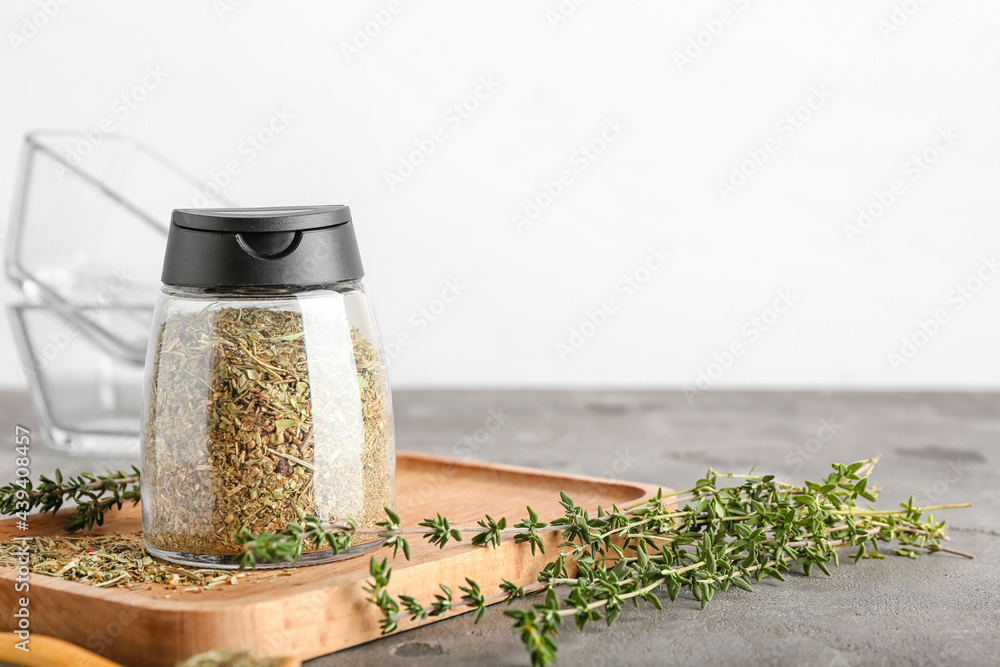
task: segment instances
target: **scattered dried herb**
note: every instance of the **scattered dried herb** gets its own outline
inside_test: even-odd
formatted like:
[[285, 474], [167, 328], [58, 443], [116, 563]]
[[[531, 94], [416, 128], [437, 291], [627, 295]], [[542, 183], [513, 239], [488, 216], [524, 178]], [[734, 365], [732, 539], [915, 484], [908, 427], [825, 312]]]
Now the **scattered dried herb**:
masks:
[[280, 667], [284, 659], [279, 658], [264, 658], [249, 650], [241, 651], [214, 651], [197, 655], [177, 665], [176, 667]]
[[32, 573], [50, 576], [93, 586], [135, 589], [147, 588], [152, 584], [161, 585], [167, 589], [193, 592], [237, 584], [246, 574], [174, 565], [151, 557], [144, 548], [141, 536], [118, 534], [105, 536], [48, 538], [36, 537], [27, 541], [0, 541], [0, 566], [18, 568], [20, 551], [26, 547], [29, 557], [28, 567]]
[[[375, 527], [385, 507], [394, 505], [394, 455], [390, 401], [384, 363], [378, 350], [352, 326], [349, 340], [336, 341], [330, 332], [305, 333], [324, 327], [324, 320], [307, 321], [302, 312], [274, 307], [243, 306], [169, 314], [161, 328], [153, 370], [143, 461], [147, 541], [152, 547], [176, 553], [230, 555], [242, 551], [235, 538], [242, 532], [261, 533], [279, 530], [309, 514], [328, 522], [351, 520], [359, 527]], [[377, 540], [377, 534], [356, 541], [356, 545]]]

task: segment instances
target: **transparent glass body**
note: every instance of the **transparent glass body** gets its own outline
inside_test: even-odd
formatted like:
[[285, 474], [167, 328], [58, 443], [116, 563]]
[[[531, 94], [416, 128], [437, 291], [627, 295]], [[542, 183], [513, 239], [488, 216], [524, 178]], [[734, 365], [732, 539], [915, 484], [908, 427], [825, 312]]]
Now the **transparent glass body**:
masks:
[[196, 206], [235, 206], [225, 196], [205, 196], [205, 184], [153, 149], [122, 134], [106, 135], [96, 144], [77, 131], [44, 131], [29, 133], [24, 140], [13, 207], [6, 231], [4, 270], [29, 303], [10, 309], [10, 320], [45, 443], [51, 448], [83, 456], [108, 457], [98, 469], [128, 467], [139, 454], [140, 402], [143, 384], [143, 370], [169, 222], [162, 214], [172, 209]]
[[[15, 201], [5, 243], [5, 271], [31, 303], [95, 308], [124, 305], [142, 305], [151, 310], [160, 284], [159, 278], [169, 219], [163, 219], [163, 211], [192, 206], [233, 206], [225, 197], [198, 198], [200, 182], [158, 152], [125, 135], [107, 135], [96, 147], [78, 132], [34, 132], [25, 137]], [[106, 353], [140, 367], [146, 355], [149, 320], [127, 310], [107, 310], [100, 319], [88, 317], [74, 309], [66, 308], [59, 311]]]
[[75, 322], [81, 318], [99, 327], [129, 320], [151, 322], [153, 306], [116, 306], [88, 307], [22, 304], [9, 307], [8, 312], [24, 373], [44, 440], [50, 448], [82, 456], [107, 457], [97, 469], [125, 469], [133, 463], [139, 452], [140, 397], [143, 384], [143, 366], [109, 353], [92, 334], [95, 329], [78, 326]]
[[[155, 555], [177, 563], [229, 568], [242, 549], [235, 539], [243, 530], [253, 534], [280, 531], [303, 515], [314, 515], [331, 524], [352, 520], [360, 530], [377, 530], [376, 521], [384, 521], [384, 507], [395, 508], [395, 453], [392, 408], [383, 352], [374, 311], [360, 280], [307, 288], [253, 288], [232, 292], [165, 286], [158, 300], [146, 366], [146, 381], [142, 410], [142, 509], [146, 548]], [[357, 533], [350, 549], [339, 554], [310, 544], [298, 564], [323, 562], [356, 555], [378, 547], [380, 537]]]

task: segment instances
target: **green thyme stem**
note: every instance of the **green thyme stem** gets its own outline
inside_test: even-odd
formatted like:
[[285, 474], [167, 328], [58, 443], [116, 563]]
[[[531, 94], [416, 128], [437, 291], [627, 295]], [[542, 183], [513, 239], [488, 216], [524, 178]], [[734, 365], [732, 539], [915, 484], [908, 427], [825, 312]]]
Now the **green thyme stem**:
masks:
[[[871, 510], [853, 509], [850, 514], [857, 516], [876, 516], [897, 515], [906, 514], [908, 510]], [[961, 503], [957, 504], [952, 504], [923, 507], [916, 507], [915, 510], [922, 513], [947, 509], [958, 509], [971, 507], [972, 503]]]
[[25, 514], [37, 509], [44, 513], [55, 513], [68, 501], [76, 502], [75, 512], [65, 522], [66, 530], [73, 531], [102, 524], [107, 511], [113, 508], [121, 508], [126, 502], [139, 503], [141, 475], [138, 469], [133, 467], [132, 472], [115, 471], [100, 476], [90, 473], [64, 479], [60, 470], [55, 471], [54, 479], [42, 475], [36, 484], [27, 479], [21, 479], [0, 488], [0, 514]]
[[[575, 578], [563, 578], [542, 582], [538, 582], [523, 587], [523, 593], [528, 594], [541, 591], [556, 585], [574, 584], [580, 581]], [[664, 576], [659, 578], [647, 586], [632, 592], [620, 596], [621, 600], [629, 599], [645, 594], [663, 585], [668, 577]], [[684, 567], [670, 570], [669, 574], [682, 574], [705, 566], [704, 562], [700, 561]], [[731, 578], [740, 574], [749, 574], [763, 567], [775, 566], [779, 561], [773, 561], [763, 565], [756, 565], [748, 567], [735, 574], [727, 575]], [[509, 598], [509, 594], [501, 593], [485, 598], [487, 605], [503, 601]], [[831, 549], [840, 549], [851, 545], [851, 541], [846, 540], [828, 545]], [[602, 607], [607, 604], [608, 600], [601, 600], [587, 605], [587, 609], [593, 610]], [[560, 616], [569, 616], [577, 613], [577, 609], [564, 609], [557, 612]], [[462, 601], [453, 603], [453, 608], [473, 606], [473, 601]], [[397, 621], [403, 620], [412, 614], [402, 613], [392, 617]], [[636, 580], [631, 578], [618, 582], [622, 584], [631, 584]], [[787, 556], [781, 562], [789, 562], [793, 557]], [[423, 608], [429, 613], [434, 609], [430, 606]], [[805, 542], [800, 545], [818, 544], [814, 542]], [[867, 534], [876, 534], [878, 530], [871, 530]], [[795, 546], [793, 543], [786, 546]], [[626, 559], [630, 561], [635, 559]]]
[[[730, 580], [735, 576], [749, 574], [765, 567], [772, 567], [780, 563], [787, 563], [794, 559], [791, 555], [783, 559], [747, 567], [733, 574], [727, 575]], [[647, 593], [663, 585], [668, 578], [664, 576], [645, 587], [618, 597], [622, 600], [630, 599]], [[669, 574], [678, 575], [697, 569], [705, 565], [705, 562], [701, 561], [682, 568], [669, 570]], [[609, 600], [600, 600], [586, 606], [588, 610], [598, 609], [606, 605]], [[850, 541], [846, 540], [838, 543], [827, 545], [833, 550], [839, 549], [852, 545]], [[577, 613], [577, 609], [564, 609], [557, 612], [560, 616], [569, 616]], [[631, 583], [630, 579], [621, 583]]]
[[[27, 494], [27, 499], [31, 501], [58, 496], [76, 495], [87, 490], [95, 491], [101, 489], [109, 483], [119, 486], [127, 486], [140, 482], [140, 474], [128, 475], [124, 473], [111, 473], [106, 477], [99, 477], [94, 481], [82, 484], [66, 483], [60, 484], [50, 490], [44, 490], [34, 491]], [[58, 469], [56, 475], [62, 476]], [[117, 477], [113, 475], [127, 475], [122, 477]], [[42, 480], [48, 479], [43, 476]], [[7, 497], [4, 492], [3, 497]]]
[[974, 555], [943, 547], [939, 546], [932, 546], [927, 549], [934, 552], [940, 552], [947, 553], [965, 558], [971, 560], [975, 560], [976, 558]]
[[[686, 494], [691, 494], [698, 490], [696, 489], [689, 489], [682, 491], [676, 491], [670, 494], [664, 494], [660, 497], [663, 499], [673, 499], [674, 503], [692, 499], [694, 496], [682, 497]], [[627, 511], [645, 506], [648, 502], [648, 500], [643, 500], [621, 508], [625, 511]], [[660, 491], [662, 494], [662, 487]]]

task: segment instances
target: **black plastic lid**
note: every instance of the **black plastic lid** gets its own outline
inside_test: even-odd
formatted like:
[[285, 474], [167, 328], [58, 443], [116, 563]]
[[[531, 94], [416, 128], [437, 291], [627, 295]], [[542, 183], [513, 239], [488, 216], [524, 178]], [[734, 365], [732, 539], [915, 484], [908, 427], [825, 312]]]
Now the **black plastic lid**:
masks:
[[261, 286], [306, 286], [360, 279], [364, 274], [349, 207], [341, 205], [231, 209], [178, 209], [173, 211], [161, 278], [164, 284], [176, 286], [210, 288]]

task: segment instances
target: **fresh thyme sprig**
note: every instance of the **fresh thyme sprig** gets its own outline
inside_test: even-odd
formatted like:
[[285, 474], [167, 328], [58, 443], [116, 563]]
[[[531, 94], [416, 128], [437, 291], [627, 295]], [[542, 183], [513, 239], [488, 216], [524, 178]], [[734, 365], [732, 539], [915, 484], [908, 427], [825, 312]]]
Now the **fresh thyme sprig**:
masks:
[[[895, 554], [915, 559], [919, 550], [970, 556], [943, 547], [945, 522], [936, 522], [927, 512], [969, 505], [915, 506], [912, 498], [895, 511], [857, 507], [858, 499], [874, 501], [879, 490], [867, 484], [877, 458], [848, 465], [834, 465], [834, 473], [820, 482], [807, 482], [801, 487], [781, 482], [768, 475], [720, 475], [713, 470], [691, 490], [681, 494], [683, 505], [661, 493], [645, 502], [628, 508], [599, 509], [594, 517], [563, 493], [560, 501], [566, 513], [550, 524], [563, 530], [562, 551], [543, 569], [535, 583], [522, 587], [505, 580], [496, 594], [486, 596], [474, 581], [467, 579], [469, 594], [454, 602], [445, 587], [447, 605], [440, 594], [427, 606], [408, 596], [400, 596], [401, 608], [388, 591], [391, 571], [386, 561], [371, 563], [370, 600], [381, 610], [383, 632], [393, 632], [402, 620], [419, 621], [462, 607], [472, 609], [478, 622], [489, 604], [545, 591], [544, 602], [525, 609], [506, 610], [536, 667], [550, 665], [556, 660], [556, 637], [564, 618], [572, 616], [579, 629], [598, 619], [613, 625], [627, 604], [645, 603], [662, 610], [661, 589], [672, 602], [686, 589], [705, 608], [717, 592], [734, 586], [752, 593], [754, 584], [768, 577], [784, 582], [783, 573], [800, 564], [807, 577], [815, 567], [830, 576], [830, 564], [839, 565], [839, 549], [857, 547], [853, 559], [882, 558], [879, 543], [899, 542]], [[480, 525], [477, 537], [482, 545], [497, 546], [491, 538], [500, 522], [488, 517]], [[719, 487], [719, 477], [746, 480], [737, 487]], [[557, 590], [568, 590], [561, 599]]]
[[70, 532], [103, 524], [105, 514], [113, 508], [121, 509], [127, 501], [135, 505], [140, 501], [140, 471], [133, 466], [131, 472], [118, 471], [100, 475], [88, 473], [64, 479], [60, 470], [55, 470], [55, 479], [40, 475], [37, 486], [25, 477], [0, 488], [0, 514], [26, 513], [38, 509], [43, 513], [55, 513], [68, 501], [76, 501], [76, 512], [66, 520], [64, 527]]
[[236, 542], [245, 548], [238, 558], [241, 569], [253, 569], [259, 562], [274, 563], [295, 563], [304, 553], [306, 545], [311, 544], [317, 549], [327, 547], [336, 554], [348, 549], [351, 545], [351, 535], [357, 532], [353, 521], [348, 521], [342, 524], [326, 525], [315, 516], [307, 516], [299, 512], [300, 523], [293, 523], [278, 533], [266, 533], [254, 536], [246, 527], [242, 528], [236, 537]]
[[[556, 638], [564, 618], [572, 617], [579, 629], [599, 619], [613, 625], [627, 605], [645, 603], [662, 610], [662, 592], [673, 602], [686, 590], [704, 608], [717, 593], [733, 586], [752, 593], [754, 584], [770, 577], [780, 581], [797, 564], [807, 576], [816, 568], [830, 576], [830, 564], [839, 565], [839, 550], [857, 546], [852, 559], [884, 558], [879, 544], [898, 543], [895, 554], [915, 559], [921, 551], [971, 556], [946, 548], [945, 522], [936, 522], [928, 512], [969, 506], [965, 504], [916, 507], [912, 497], [893, 511], [858, 506], [858, 501], [876, 501], [879, 490], [868, 482], [877, 458], [846, 465], [834, 464], [832, 474], [820, 481], [796, 486], [763, 474], [719, 474], [712, 469], [689, 490], [667, 495], [661, 491], [648, 500], [624, 507], [599, 508], [593, 514], [563, 492], [560, 497], [563, 515], [546, 524], [530, 506], [526, 517], [509, 529], [507, 519], [488, 515], [475, 526], [456, 526], [440, 514], [419, 524], [420, 528], [404, 529], [400, 517], [389, 508], [377, 529], [358, 529], [351, 520], [328, 525], [316, 517], [302, 515], [282, 532], [254, 535], [244, 529], [236, 540], [244, 549], [238, 560], [242, 566], [297, 561], [309, 545], [339, 553], [349, 548], [355, 535], [380, 535], [396, 556], [410, 557], [409, 535], [418, 535], [439, 548], [472, 533], [472, 545], [497, 549], [505, 536], [545, 552], [545, 533], [561, 532], [559, 552], [542, 570], [534, 583], [522, 586], [504, 579], [495, 592], [484, 591], [476, 581], [466, 578], [458, 598], [445, 583], [428, 603], [406, 595], [392, 596], [388, 589], [392, 572], [388, 558], [370, 562], [369, 600], [380, 609], [383, 634], [394, 632], [404, 620], [419, 622], [460, 610], [471, 610], [477, 623], [491, 604], [543, 591], [544, 603], [505, 610], [535, 666], [552, 665], [556, 658]], [[107, 510], [128, 500], [138, 502], [139, 473], [117, 473], [101, 477], [86, 474], [65, 482], [57, 471], [55, 481], [44, 477], [35, 489], [20, 482], [0, 489], [0, 511], [55, 510], [70, 498], [79, 502], [77, 513], [67, 522], [79, 528], [101, 523]], [[719, 486], [720, 478], [739, 481], [738, 486]]]
[[299, 559], [308, 545], [332, 550], [335, 555], [351, 548], [353, 535], [377, 535], [385, 540], [384, 545], [393, 547], [393, 559], [402, 550], [406, 559], [410, 559], [410, 545], [406, 535], [420, 535], [430, 544], [443, 548], [452, 541], [461, 541], [463, 533], [473, 533], [471, 543], [476, 546], [500, 546], [503, 535], [512, 536], [517, 543], [531, 543], [533, 554], [537, 546], [544, 553], [543, 533], [563, 530], [561, 523], [549, 525], [539, 521], [537, 512], [528, 506], [529, 517], [521, 520], [513, 529], [506, 529], [507, 519], [495, 520], [489, 515], [476, 526], [454, 526], [442, 515], [422, 521], [419, 529], [403, 529], [399, 515], [389, 508], [384, 508], [388, 520], [376, 523], [381, 529], [359, 529], [351, 522], [325, 524], [316, 517], [299, 514], [301, 523], [293, 523], [281, 532], [254, 535], [244, 528], [234, 539], [244, 549], [237, 559], [242, 568], [253, 568], [258, 563], [293, 563]]

